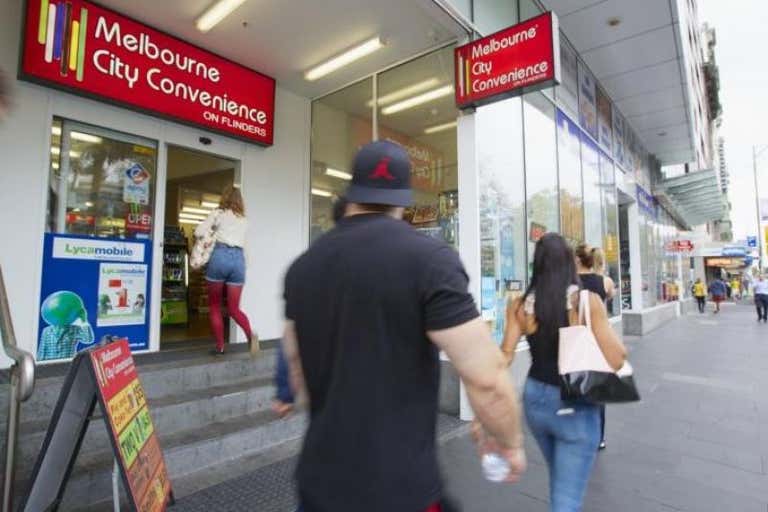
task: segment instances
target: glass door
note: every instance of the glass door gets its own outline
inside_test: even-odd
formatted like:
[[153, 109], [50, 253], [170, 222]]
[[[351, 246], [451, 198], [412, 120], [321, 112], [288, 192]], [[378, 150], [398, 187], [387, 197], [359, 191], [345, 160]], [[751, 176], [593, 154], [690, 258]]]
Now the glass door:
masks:
[[133, 351], [149, 349], [150, 288], [152, 273], [152, 238], [158, 146], [154, 141], [55, 117], [51, 126], [50, 169], [39, 310], [38, 360], [65, 360], [103, 340], [126, 339]]
[[53, 233], [81, 235], [96, 237], [111, 237], [123, 239], [151, 239], [152, 233], [154, 196], [157, 161], [157, 142], [71, 121], [55, 118], [52, 126], [50, 183], [47, 231]]

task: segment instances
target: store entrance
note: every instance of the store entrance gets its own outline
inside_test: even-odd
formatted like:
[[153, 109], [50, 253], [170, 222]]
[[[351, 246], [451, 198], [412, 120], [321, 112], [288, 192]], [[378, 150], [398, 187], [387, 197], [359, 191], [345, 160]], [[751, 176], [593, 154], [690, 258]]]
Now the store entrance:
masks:
[[165, 222], [161, 276], [162, 280], [161, 311], [161, 350], [187, 349], [208, 344], [211, 339], [208, 316], [209, 310], [204, 270], [194, 270], [189, 265], [189, 257], [194, 241], [194, 230], [211, 211], [218, 207], [222, 191], [234, 183], [238, 166], [236, 161], [176, 146], [168, 146], [166, 195], [165, 199]]
[[619, 236], [620, 258], [620, 274], [621, 310], [628, 310], [632, 309], [631, 279], [630, 243], [629, 228], [629, 208], [633, 202], [632, 198], [628, 195], [619, 190], [618, 192], [619, 212]]

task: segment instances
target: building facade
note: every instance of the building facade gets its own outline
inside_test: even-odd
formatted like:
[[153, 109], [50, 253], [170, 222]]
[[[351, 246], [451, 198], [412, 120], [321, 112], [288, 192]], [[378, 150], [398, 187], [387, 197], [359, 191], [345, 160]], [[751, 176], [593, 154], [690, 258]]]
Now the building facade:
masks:
[[[244, 7], [207, 35], [194, 29], [195, 12], [178, 2], [133, 4], [112, 0], [101, 3], [143, 26], [148, 22], [163, 32], [276, 78], [273, 145], [267, 147], [201, 127], [23, 79], [11, 83], [12, 109], [0, 129], [0, 153], [5, 156], [0, 176], [0, 217], [15, 249], [0, 254], [19, 342], [42, 362], [66, 360], [66, 354], [40, 352], [47, 320], [43, 312], [61, 262], [51, 244], [56, 237], [121, 244], [138, 243], [147, 249], [140, 279], [112, 261], [108, 272], [123, 272], [121, 281], [96, 279], [81, 297], [95, 333], [122, 326], [130, 316], [138, 350], [158, 351], [207, 337], [207, 301], [200, 274], [186, 265], [193, 227], [215, 206], [225, 185], [237, 184], [242, 189], [250, 222], [246, 252], [249, 265], [243, 303], [262, 339], [279, 339], [282, 325], [282, 276], [292, 259], [331, 227], [330, 207], [350, 179], [350, 161], [357, 148], [374, 139], [388, 138], [405, 146], [413, 159], [415, 202], [405, 218], [418, 230], [456, 246], [470, 274], [473, 295], [497, 340], [503, 335], [505, 303], [524, 292], [529, 280], [534, 245], [544, 232], [559, 232], [574, 244], [584, 241], [604, 248], [608, 272], [622, 291], [608, 307], [615, 325], [631, 333], [645, 332], [679, 312], [678, 302], [692, 273], [686, 260], [668, 248], [689, 227], [684, 215], [658, 198], [662, 166], [711, 160], [708, 138], [698, 35], [689, 37], [688, 27], [697, 22], [691, 1], [653, 1], [651, 7], [623, 1], [609, 7], [588, 2], [486, 1], [347, 2], [307, 3], [300, 8]], [[549, 9], [560, 19], [561, 84], [463, 112], [455, 108], [453, 51], [456, 45], [534, 17]], [[25, 13], [14, 1], [1, 22], [0, 66], [11, 76], [18, 75]], [[387, 41], [380, 50], [321, 79], [307, 79], [305, 69], [374, 35]], [[139, 168], [145, 181], [125, 184], [121, 174]], [[316, 27], [319, 21], [335, 28], [332, 34]], [[654, 13], [639, 22], [637, 9]], [[243, 342], [231, 328], [230, 342]]]

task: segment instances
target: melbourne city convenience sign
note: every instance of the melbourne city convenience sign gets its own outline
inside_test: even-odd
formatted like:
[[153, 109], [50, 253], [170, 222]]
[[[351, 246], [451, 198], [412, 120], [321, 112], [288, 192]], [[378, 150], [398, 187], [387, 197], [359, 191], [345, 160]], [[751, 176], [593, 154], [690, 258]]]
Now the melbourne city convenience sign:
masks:
[[271, 78], [112, 11], [84, 0], [28, 0], [20, 78], [126, 106], [138, 110], [263, 145], [271, 145], [273, 141], [275, 81]]
[[548, 12], [541, 15], [493, 34], [456, 48], [454, 53], [455, 61], [456, 85], [455, 89], [456, 103], [459, 108], [475, 107], [535, 90], [555, 85], [560, 82], [560, 62], [558, 21], [554, 13]]

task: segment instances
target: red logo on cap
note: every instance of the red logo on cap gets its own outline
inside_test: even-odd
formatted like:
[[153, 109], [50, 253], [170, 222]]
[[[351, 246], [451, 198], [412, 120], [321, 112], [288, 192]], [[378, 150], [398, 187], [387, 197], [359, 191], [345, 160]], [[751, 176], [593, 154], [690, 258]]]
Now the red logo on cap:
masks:
[[391, 157], [383, 157], [379, 162], [373, 172], [370, 174], [369, 179], [385, 179], [391, 181], [395, 180], [395, 178], [390, 172], [388, 166]]

